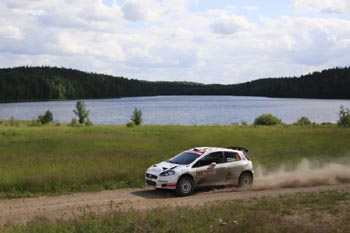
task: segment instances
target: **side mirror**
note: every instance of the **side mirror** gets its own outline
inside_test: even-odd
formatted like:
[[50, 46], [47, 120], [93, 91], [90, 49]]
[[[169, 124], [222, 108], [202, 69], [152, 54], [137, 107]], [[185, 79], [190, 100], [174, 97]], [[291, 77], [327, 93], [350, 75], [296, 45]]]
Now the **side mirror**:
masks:
[[214, 168], [216, 165], [216, 164], [217, 163], [213, 162], [209, 165], [208, 169]]

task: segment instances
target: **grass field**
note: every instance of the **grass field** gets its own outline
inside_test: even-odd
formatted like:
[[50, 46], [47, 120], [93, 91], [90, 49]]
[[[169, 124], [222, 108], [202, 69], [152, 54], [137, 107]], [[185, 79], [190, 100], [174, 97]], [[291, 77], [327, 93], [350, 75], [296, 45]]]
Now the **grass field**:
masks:
[[126, 212], [110, 212], [100, 216], [93, 213], [86, 213], [84, 217], [67, 221], [51, 221], [43, 219], [32, 222], [25, 226], [0, 226], [0, 231], [8, 233], [21, 233], [23, 232], [34, 233], [67, 232], [65, 233], [92, 232], [100, 233], [109, 232], [180, 232], [223, 232], [262, 233], [268, 232], [275, 233], [303, 233], [350, 232], [350, 225], [347, 223], [350, 218], [350, 193], [346, 191], [324, 191], [326, 192], [314, 193], [297, 194], [278, 197], [267, 197], [255, 199], [220, 202], [202, 207], [167, 209], [163, 209], [135, 212], [137, 211]]
[[219, 126], [143, 126], [131, 128], [120, 126], [71, 127], [64, 125], [57, 126], [53, 125], [37, 127], [32, 127], [27, 123], [20, 122], [14, 126], [10, 126], [4, 122], [0, 124], [0, 197], [5, 198], [84, 191], [144, 186], [143, 178], [145, 170], [150, 165], [168, 158], [186, 149], [197, 146], [243, 146], [250, 149], [249, 154], [255, 164], [260, 164], [268, 168], [275, 168], [282, 164], [286, 164], [292, 166], [304, 158], [321, 163], [334, 160], [341, 161], [349, 161], [350, 155], [350, 128], [341, 128], [334, 125], [315, 125], [306, 127], [298, 126], [280, 126], [260, 127], [235, 125]]

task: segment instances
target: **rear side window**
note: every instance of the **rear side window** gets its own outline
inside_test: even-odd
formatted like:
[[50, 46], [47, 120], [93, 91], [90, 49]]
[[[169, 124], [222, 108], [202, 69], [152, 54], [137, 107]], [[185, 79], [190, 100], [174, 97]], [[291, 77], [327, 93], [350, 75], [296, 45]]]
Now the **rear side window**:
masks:
[[241, 160], [241, 158], [238, 153], [232, 152], [224, 152], [225, 156], [225, 162], [230, 162], [237, 161]]

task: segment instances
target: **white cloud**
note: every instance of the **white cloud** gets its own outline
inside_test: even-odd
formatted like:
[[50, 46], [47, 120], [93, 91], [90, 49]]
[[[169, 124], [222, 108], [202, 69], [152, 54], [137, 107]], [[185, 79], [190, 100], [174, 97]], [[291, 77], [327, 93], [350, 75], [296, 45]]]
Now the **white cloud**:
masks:
[[253, 5], [244, 7], [247, 11], [258, 11], [259, 9], [259, 7], [258, 6], [254, 6]]
[[34, 22], [37, 26], [46, 27], [74, 28], [99, 30], [117, 28], [122, 18], [121, 8], [117, 4], [113, 4], [110, 7], [103, 4], [102, 0], [93, 0], [89, 1], [77, 0], [72, 1], [56, 0], [45, 1], [43, 0], [30, 1], [12, 0], [14, 1], [5, 0], [6, 4], [3, 5], [7, 8], [2, 11], [10, 12], [11, 16], [15, 16], [19, 17], [19, 20], [29, 19], [34, 20]]
[[100, 33], [97, 37], [95, 33], [87, 32], [61, 32], [58, 36], [57, 43], [51, 45], [51, 49], [57, 51], [57, 53], [61, 52], [65, 55], [82, 55], [94, 57], [104, 59], [104, 60], [108, 59], [116, 61], [120, 61], [124, 60], [125, 55], [123, 49], [116, 40], [115, 36], [108, 34]]
[[165, 22], [173, 17], [181, 16], [186, 13], [188, 8], [193, 5], [196, 5], [198, 1], [196, 0], [158, 0], [160, 1], [152, 0], [126, 0], [123, 5], [122, 8], [123, 15], [126, 20], [133, 22], [141, 22], [145, 21], [154, 22]]
[[214, 21], [210, 26], [213, 32], [216, 33], [226, 35], [234, 34], [240, 31], [248, 29], [250, 25], [245, 17], [232, 14], [232, 13], [225, 11], [213, 11], [213, 13], [217, 15]]
[[[122, 8], [123, 14], [125, 19], [131, 21], [144, 21], [148, 19], [148, 13], [147, 9], [150, 9], [150, 6], [148, 6], [147, 1], [141, 0], [129, 0], [124, 4]], [[149, 0], [148, 3], [150, 3]]]
[[11, 25], [5, 25], [0, 23], [0, 38], [5, 38], [19, 40], [23, 38], [23, 35], [19, 28]]
[[[55, 53], [59, 55], [66, 52], [73, 53], [80, 53], [86, 51], [90, 51], [94, 48], [104, 44], [108, 49], [100, 49], [101, 53], [105, 51], [108, 56], [112, 53], [121, 56], [122, 53], [117, 41], [114, 41], [113, 45], [109, 42], [98, 40], [93, 38], [102, 38], [105, 33], [111, 34], [120, 27], [121, 19], [121, 14], [118, 5], [114, 4], [110, 7], [106, 6], [99, 0], [95, 0], [87, 2], [83, 1], [70, 1], [67, 3], [63, 0], [43, 1], [39, 0], [35, 1], [24, 1], [14, 0], [5, 2], [0, 9], [0, 25], [5, 21], [4, 25], [0, 30], [0, 37], [4, 34], [11, 38], [21, 39], [20, 41], [12, 40], [2, 40], [0, 44], [0, 49], [21, 54], [36, 54], [41, 53], [46, 54]], [[90, 32], [84, 34], [82, 32]]]
[[[0, 67], [23, 65], [55, 65], [140, 79], [151, 80], [193, 81], [208, 83], [237, 83], [259, 78], [279, 76], [291, 76], [335, 66], [348, 65], [348, 55], [350, 51], [350, 21], [345, 19], [308, 17], [298, 18], [289, 16], [283, 17], [261, 17], [252, 22], [256, 18], [243, 4], [231, 9], [224, 6], [220, 9], [192, 10], [199, 3], [194, 0], [126, 0], [121, 6], [114, 2], [109, 6], [105, 5], [102, 0], [53, 0], [49, 1], [41, 0], [30, 1], [22, 0], [3, 0], [0, 4]], [[135, 11], [127, 12], [126, 5], [134, 3]], [[258, 14], [264, 13], [262, 7]], [[258, 7], [249, 8], [255, 11]]]
[[346, 65], [343, 60], [350, 51], [350, 21], [338, 19], [322, 19], [300, 18], [283, 17], [278, 20], [263, 20], [265, 24], [275, 36], [274, 42], [276, 49], [285, 52], [284, 57], [289, 59], [285, 62], [290, 62], [302, 65], [318, 66], [322, 66], [326, 64], [337, 64]]
[[94, 2], [89, 2], [91, 1], [81, 4], [85, 7], [80, 7], [80, 5], [67, 6], [67, 8], [60, 8], [50, 11], [48, 11], [43, 15], [38, 18], [40, 24], [46, 26], [58, 27], [67, 28], [78, 28], [81, 30], [105, 30], [103, 31], [117, 30], [121, 23], [122, 16], [121, 9], [116, 4], [111, 7], [104, 6], [100, 1]]
[[322, 0], [324, 1], [316, 0], [293, 0], [292, 5], [293, 9], [297, 11], [308, 11], [315, 12], [330, 13], [334, 13], [343, 14], [350, 13], [350, 1], [348, 0]]

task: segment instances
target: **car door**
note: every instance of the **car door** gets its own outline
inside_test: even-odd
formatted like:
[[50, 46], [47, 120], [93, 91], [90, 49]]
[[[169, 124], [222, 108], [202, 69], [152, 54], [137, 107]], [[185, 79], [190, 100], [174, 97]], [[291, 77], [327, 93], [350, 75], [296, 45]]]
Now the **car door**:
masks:
[[214, 152], [207, 155], [198, 161], [193, 165], [192, 170], [195, 175], [196, 185], [199, 186], [203, 186], [220, 185], [224, 184], [226, 175], [226, 169], [224, 161], [224, 156], [223, 152]]
[[226, 168], [227, 170], [225, 182], [227, 184], [231, 184], [235, 185], [238, 184], [239, 177], [241, 173], [244, 169], [244, 162], [239, 154], [240, 153], [233, 152], [229, 152], [225, 151], [224, 153], [225, 159]]

